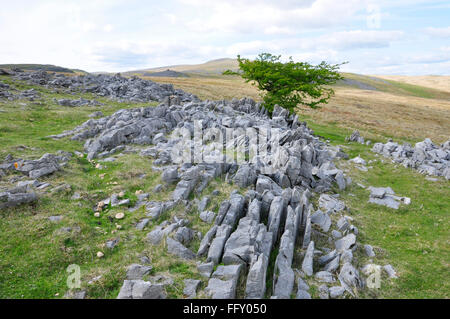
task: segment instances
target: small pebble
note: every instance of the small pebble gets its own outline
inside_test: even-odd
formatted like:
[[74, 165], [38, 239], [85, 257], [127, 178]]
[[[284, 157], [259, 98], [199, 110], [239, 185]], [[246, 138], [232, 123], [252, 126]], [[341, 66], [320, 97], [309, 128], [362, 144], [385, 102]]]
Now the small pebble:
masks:
[[117, 219], [123, 219], [124, 217], [124, 213], [122, 212], [118, 213], [115, 215], [116, 220]]

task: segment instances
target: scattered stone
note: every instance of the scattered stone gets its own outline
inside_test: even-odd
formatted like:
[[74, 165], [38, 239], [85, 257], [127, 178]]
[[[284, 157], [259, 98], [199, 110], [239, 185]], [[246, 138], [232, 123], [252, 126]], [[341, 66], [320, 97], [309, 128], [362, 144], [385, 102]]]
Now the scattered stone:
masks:
[[210, 224], [214, 221], [215, 215], [215, 213], [211, 211], [204, 211], [202, 212], [201, 212], [199, 217], [200, 217], [201, 220], [209, 224]]
[[119, 220], [124, 218], [125, 214], [122, 212], [120, 212], [116, 214], [115, 217], [116, 219], [120, 219]]
[[60, 222], [63, 218], [63, 216], [51, 216], [47, 218], [52, 222]]
[[71, 200], [77, 200], [81, 199], [81, 194], [79, 192], [75, 192], [71, 198]]
[[331, 299], [335, 299], [341, 296], [345, 293], [345, 288], [341, 286], [334, 286], [329, 288], [329, 294]]
[[150, 220], [149, 218], [145, 218], [143, 219], [136, 224], [136, 229], [141, 230], [142, 230], [146, 227]]
[[364, 245], [365, 252], [368, 257], [375, 257], [375, 254], [372, 246], [370, 245]]
[[326, 271], [320, 271], [315, 274], [315, 279], [319, 281], [320, 282], [331, 283], [335, 282], [335, 280], [333, 276], [330, 272]]
[[197, 269], [202, 276], [208, 278], [210, 277], [212, 273], [214, 268], [214, 263], [212, 262], [208, 262], [210, 263], [205, 263], [197, 265]]
[[371, 193], [370, 195], [369, 202], [372, 203], [389, 207], [389, 208], [398, 209], [401, 203], [405, 203], [403, 204], [409, 205], [411, 201], [409, 197], [402, 197], [396, 196], [393, 190], [389, 187], [384, 188], [382, 187], [368, 187]]
[[367, 163], [366, 161], [359, 156], [356, 157], [350, 160], [349, 161], [353, 163], [365, 166]]
[[311, 221], [313, 224], [317, 224], [324, 232], [328, 232], [329, 229], [331, 225], [331, 219], [327, 213], [323, 213], [322, 211], [318, 210], [318, 211], [314, 213], [311, 217]]
[[360, 134], [358, 130], [355, 130], [351, 135], [351, 136], [346, 138], [346, 141], [352, 142], [356, 142], [361, 144], [365, 144], [365, 142], [364, 138], [360, 136]]
[[345, 263], [341, 268], [338, 278], [342, 285], [353, 297], [354, 295], [353, 289], [359, 289], [363, 287], [363, 282], [360, 278], [358, 270], [353, 267], [350, 263]]
[[304, 273], [308, 276], [312, 276], [313, 274], [313, 267], [314, 247], [314, 241], [311, 241], [309, 244], [306, 252], [304, 258], [302, 265], [302, 269]]
[[375, 143], [372, 149], [373, 152], [383, 155], [385, 157], [391, 158], [394, 162], [402, 165], [407, 168], [412, 168], [417, 170], [422, 174], [437, 176], [442, 176], [448, 180], [450, 179], [450, 140], [444, 143], [439, 146], [435, 144], [428, 138], [423, 141], [416, 143], [414, 147], [407, 143], [400, 145], [397, 143], [390, 141], [386, 144], [380, 143]]
[[398, 278], [394, 269], [390, 264], [383, 266], [383, 268], [386, 272], [387, 273], [389, 278]]
[[154, 194], [155, 193], [158, 193], [162, 191], [163, 187], [163, 185], [161, 184], [156, 185], [153, 189]]
[[327, 285], [323, 284], [324, 285], [319, 286], [319, 298], [322, 299], [329, 299], [329, 289]]
[[186, 298], [191, 299], [196, 297], [197, 291], [199, 286], [201, 282], [200, 280], [189, 279], [185, 279], [184, 282], [184, 287], [183, 294]]
[[172, 254], [177, 256], [183, 259], [193, 259], [195, 258], [195, 254], [178, 241], [173, 239], [169, 237], [166, 238], [167, 246], [167, 251]]
[[204, 196], [206, 197], [203, 197], [201, 201], [199, 202], [198, 207], [198, 211], [202, 212], [205, 211], [210, 202], [210, 198], [208, 196]]
[[163, 285], [159, 284], [153, 284], [149, 282], [141, 280], [125, 280], [123, 286], [122, 286], [117, 299], [165, 299], [166, 297], [164, 290]]
[[127, 280], [141, 280], [145, 275], [149, 274], [153, 267], [149, 266], [144, 266], [137, 264], [132, 264], [127, 268], [127, 272], [126, 276]]
[[341, 201], [332, 196], [331, 196], [327, 194], [321, 194], [319, 198], [319, 207], [323, 209], [326, 213], [334, 213], [339, 212], [345, 209], [345, 204]]
[[356, 236], [352, 233], [351, 233], [340, 239], [335, 242], [335, 246], [337, 251], [340, 252], [351, 249], [355, 246], [356, 242]]
[[106, 247], [109, 249], [113, 249], [119, 242], [120, 240], [119, 238], [115, 238], [115, 239], [107, 241], [106, 243]]
[[208, 285], [205, 289], [205, 292], [210, 295], [212, 299], [234, 299], [236, 295], [236, 290], [242, 266], [242, 264], [237, 265], [218, 266], [216, 270], [212, 275], [212, 278], [209, 280]]
[[65, 295], [64, 294], [64, 298], [69, 299], [85, 299], [86, 297], [86, 291], [84, 290], [74, 290], [70, 289], [72, 290], [67, 291]]

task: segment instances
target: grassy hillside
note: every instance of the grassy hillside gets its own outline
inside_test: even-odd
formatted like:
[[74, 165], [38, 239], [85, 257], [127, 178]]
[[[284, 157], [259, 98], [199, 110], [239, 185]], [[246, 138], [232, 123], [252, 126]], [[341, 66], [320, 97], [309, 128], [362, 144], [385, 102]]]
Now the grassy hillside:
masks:
[[72, 73], [78, 72], [79, 73], [85, 73], [85, 71], [66, 68], [58, 66], [46, 64], [0, 64], [0, 68], [9, 69], [18, 68], [26, 71], [30, 71], [43, 70], [51, 72]]
[[424, 87], [447, 92], [450, 92], [450, 76], [426, 75], [428, 76], [409, 76], [387, 75], [375, 75], [375, 77], [387, 80], [391, 80], [405, 83]]
[[197, 75], [219, 75], [226, 70], [230, 69], [233, 70], [238, 70], [238, 63], [236, 59], [226, 58], [209, 61], [201, 64], [191, 65], [176, 65], [145, 69], [126, 72], [125, 74], [141, 74], [149, 72], [160, 72], [164, 71], [168, 69], [179, 72], [192, 74]]

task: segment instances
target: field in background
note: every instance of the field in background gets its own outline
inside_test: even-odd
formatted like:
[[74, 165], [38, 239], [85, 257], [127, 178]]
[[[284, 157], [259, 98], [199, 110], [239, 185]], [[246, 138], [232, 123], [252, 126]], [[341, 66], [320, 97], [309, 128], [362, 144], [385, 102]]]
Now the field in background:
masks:
[[[358, 129], [366, 133], [369, 137], [398, 138], [411, 142], [416, 142], [428, 137], [437, 143], [441, 143], [449, 139], [450, 129], [450, 93], [424, 87], [393, 81], [389, 82], [371, 77], [351, 74], [344, 74], [351, 83], [341, 83], [335, 87], [336, 94], [328, 104], [314, 110], [309, 108], [299, 108], [300, 119], [308, 119], [320, 124], [334, 124], [343, 128]], [[250, 97], [261, 101], [257, 88], [235, 76], [204, 76], [192, 75], [186, 78], [168, 77], [142, 77], [161, 83], [171, 83], [176, 87], [194, 93], [202, 99], [208, 99], [212, 100]], [[359, 89], [363, 85], [372, 89]]]
[[433, 75], [421, 76], [409, 76], [387, 75], [376, 75], [375, 77], [381, 78], [383, 79], [390, 80], [407, 83], [409, 84], [416, 85], [439, 90], [447, 92], [450, 92], [450, 76], [437, 76]]

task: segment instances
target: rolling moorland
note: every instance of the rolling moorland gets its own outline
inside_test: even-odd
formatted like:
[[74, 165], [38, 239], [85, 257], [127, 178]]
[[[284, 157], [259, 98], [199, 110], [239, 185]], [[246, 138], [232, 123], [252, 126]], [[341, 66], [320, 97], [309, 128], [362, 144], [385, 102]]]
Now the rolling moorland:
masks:
[[[380, 289], [362, 291], [357, 297], [364, 298], [449, 298], [450, 287], [448, 282], [450, 190], [448, 181], [442, 178], [428, 179], [414, 170], [395, 164], [371, 151], [371, 146], [347, 141], [347, 137], [356, 129], [368, 140], [385, 143], [390, 137], [397, 142], [415, 143], [430, 137], [437, 145], [448, 140], [450, 131], [450, 77], [403, 77], [344, 74], [346, 80], [336, 85], [336, 94], [327, 105], [315, 110], [303, 108], [298, 109], [298, 117], [331, 145], [338, 145], [352, 158], [359, 156], [370, 162], [370, 168], [364, 172], [343, 158], [336, 163], [353, 181], [345, 190], [333, 189], [345, 203], [359, 231], [358, 243], [372, 245], [377, 256], [371, 260], [379, 265], [392, 264], [399, 278], [384, 280]], [[0, 212], [0, 294], [0, 298], [62, 298], [66, 292], [67, 265], [74, 263], [82, 267], [82, 286], [89, 298], [116, 298], [126, 274], [126, 268], [144, 254], [151, 260], [151, 273], [166, 276], [174, 282], [165, 289], [169, 298], [183, 298], [183, 280], [196, 278], [206, 287], [207, 281], [197, 273], [195, 262], [180, 260], [167, 253], [164, 246], [150, 246], [144, 240], [145, 235], [133, 227], [145, 213], [140, 211], [129, 216], [125, 207], [109, 208], [101, 222], [92, 213], [92, 206], [112, 193], [124, 192], [123, 198], [130, 200], [130, 207], [136, 203], [139, 191], [150, 192], [161, 182], [161, 174], [152, 170], [152, 162], [134, 153], [125, 153], [113, 162], [98, 166], [99, 162], [88, 161], [85, 156], [74, 156], [63, 169], [43, 179], [53, 185], [71, 185], [45, 194], [35, 204], [5, 209]], [[120, 102], [88, 93], [71, 94], [38, 85], [33, 85], [2, 75], [0, 81], [18, 90], [34, 89], [40, 96], [36, 99], [0, 100], [0, 160], [12, 153], [13, 158], [38, 158], [47, 153], [83, 151], [83, 142], [66, 139], [52, 139], [47, 136], [70, 130], [88, 120], [93, 112], [102, 112], [106, 117], [119, 110], [159, 104], [155, 102]], [[247, 97], [260, 100], [257, 89], [235, 76], [222, 76], [221, 71], [237, 67], [233, 59], [220, 59], [200, 65], [174, 66], [126, 72], [159, 83], [169, 83], [202, 99], [217, 100]], [[411, 198], [411, 204], [396, 210], [368, 203], [369, 191], [357, 185], [390, 187], [398, 194]], [[220, 195], [212, 197], [208, 207], [214, 210], [236, 187], [217, 177], [196, 197], [200, 199], [218, 189]], [[99, 101], [99, 105], [72, 107], [61, 106], [55, 100], [75, 98]], [[152, 229], [163, 221], [183, 213], [184, 207], [179, 206], [149, 223], [146, 229]], [[195, 230], [205, 233], [208, 229], [196, 214], [187, 215]], [[159, 193], [152, 193], [152, 200], [167, 200], [174, 187], [170, 186]], [[168, 69], [185, 74], [181, 77], [148, 76], [153, 72], [161, 72]], [[111, 251], [104, 249], [105, 243], [118, 234], [122, 237], [120, 244]], [[361, 253], [358, 264], [364, 265], [371, 259]], [[47, 218], [56, 215], [65, 217], [56, 224]], [[122, 211], [126, 217], [117, 222], [113, 216]], [[314, 288], [310, 291], [312, 298], [320, 296]], [[71, 232], [60, 232], [61, 227], [71, 227]], [[198, 239], [191, 244], [194, 250], [200, 244]], [[104, 251], [104, 258], [97, 258], [97, 251]], [[81, 200], [73, 198], [75, 193], [81, 194]], [[8, 186], [8, 181], [2, 180], [2, 186]], [[299, 260], [294, 259], [293, 266], [298, 266]], [[307, 282], [314, 287], [314, 278]]]

